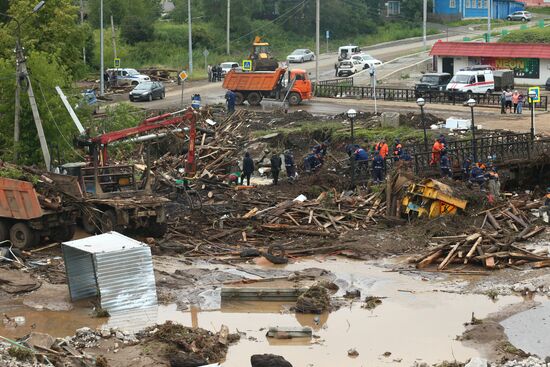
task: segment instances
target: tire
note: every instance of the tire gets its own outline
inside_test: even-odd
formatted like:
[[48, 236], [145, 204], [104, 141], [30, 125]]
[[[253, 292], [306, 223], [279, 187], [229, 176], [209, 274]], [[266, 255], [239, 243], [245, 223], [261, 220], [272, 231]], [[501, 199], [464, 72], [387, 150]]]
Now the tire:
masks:
[[260, 105], [262, 98], [262, 96], [257, 92], [252, 92], [248, 95], [247, 99], [248, 103], [252, 106], [256, 106]]
[[243, 104], [245, 99], [243, 94], [240, 92], [235, 92], [235, 104], [237, 105], [241, 105]]
[[507, 18], [508, 21], [512, 21], [512, 18], [511, 17], [507, 17]]
[[82, 226], [85, 231], [90, 234], [95, 234], [99, 232], [99, 230], [98, 226], [100, 222], [99, 219], [95, 215], [84, 212], [82, 216]]
[[526, 18], [522, 18], [521, 20], [522, 22], [526, 22], [528, 20]]
[[165, 92], [163, 91], [161, 95], [160, 99], [164, 99], [165, 97]]
[[140, 83], [136, 81], [132, 81], [131, 84], [132, 86], [136, 86]]
[[293, 92], [289, 94], [288, 100], [290, 105], [295, 106], [301, 103], [302, 100], [300, 95], [298, 93], [294, 92]]
[[19, 249], [26, 249], [35, 246], [39, 243], [40, 238], [27, 224], [22, 222], [18, 222], [11, 227], [10, 232], [10, 241], [12, 242], [13, 246]]
[[68, 241], [72, 239], [76, 231], [76, 226], [77, 225], [74, 224], [70, 225], [62, 226], [55, 228], [52, 232], [52, 234], [50, 239], [56, 242], [63, 242]]
[[303, 57], [302, 57], [300, 62], [303, 63], [305, 62], [303, 61], [305, 61]]
[[153, 237], [158, 238], [162, 237], [166, 234], [168, 227], [167, 223], [157, 223], [155, 219], [151, 218], [149, 221], [149, 225], [147, 229], [146, 230], [146, 234]]
[[490, 95], [494, 92], [490, 89], [489, 89], [486, 91], [486, 95]]
[[0, 221], [0, 242], [4, 241], [9, 239], [10, 237], [9, 227], [7, 223], [3, 221]]
[[151, 101], [149, 102], [153, 101], [153, 94], [151, 93], [148, 97], [148, 101]]
[[101, 218], [101, 229], [103, 233], [109, 232], [112, 231], [117, 231], [117, 223], [116, 214], [114, 210], [110, 209], [104, 212]]
[[134, 99], [131, 97], [129, 97], [130, 102], [134, 102]]

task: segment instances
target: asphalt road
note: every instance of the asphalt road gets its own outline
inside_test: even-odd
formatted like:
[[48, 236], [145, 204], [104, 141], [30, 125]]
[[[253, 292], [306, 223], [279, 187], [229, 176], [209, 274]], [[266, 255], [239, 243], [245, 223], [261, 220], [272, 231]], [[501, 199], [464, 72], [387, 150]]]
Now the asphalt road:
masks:
[[[461, 41], [464, 36], [475, 38], [482, 35], [484, 31], [473, 31], [468, 27], [451, 28], [445, 33], [427, 36], [426, 49], [424, 50], [421, 37], [383, 43], [366, 47], [362, 49], [385, 63], [376, 70], [378, 80], [384, 79], [410, 66], [430, 59], [428, 52], [432, 45], [439, 40], [452, 41]], [[204, 104], [224, 103], [225, 90], [221, 87], [221, 82], [213, 83], [200, 81], [196, 82], [185, 83], [182, 99], [182, 88], [174, 83], [167, 85], [166, 96], [165, 100], [158, 100], [150, 102], [133, 102], [135, 106], [150, 110], [172, 110], [190, 106], [192, 94], [200, 94]], [[322, 53], [319, 58], [319, 71], [321, 80], [331, 79], [335, 77], [334, 72], [334, 65], [337, 60], [337, 53]], [[355, 85], [370, 85], [371, 79], [367, 69], [353, 76]], [[301, 68], [311, 73], [311, 78], [315, 78], [315, 61], [299, 64], [291, 64], [290, 68]], [[299, 108], [309, 110], [314, 113], [325, 110], [325, 103], [321, 104], [312, 101]], [[279, 104], [263, 100], [261, 108], [268, 109]], [[519, 29], [521, 24], [504, 27], [509, 30]], [[121, 96], [121, 100], [128, 100], [126, 96]]]

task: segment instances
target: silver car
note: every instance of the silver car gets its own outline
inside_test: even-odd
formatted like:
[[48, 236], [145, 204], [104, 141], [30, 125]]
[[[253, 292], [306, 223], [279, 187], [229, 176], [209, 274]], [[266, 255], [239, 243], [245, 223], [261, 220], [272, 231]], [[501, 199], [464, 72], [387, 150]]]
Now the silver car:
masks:
[[526, 11], [517, 11], [513, 13], [508, 15], [506, 19], [509, 21], [519, 21], [526, 22], [531, 20], [532, 19], [532, 15], [530, 12]]
[[287, 60], [289, 63], [292, 62], [298, 62], [302, 63], [306, 61], [312, 61], [315, 59], [315, 55], [311, 50], [307, 49], [295, 49], [291, 54], [287, 56]]

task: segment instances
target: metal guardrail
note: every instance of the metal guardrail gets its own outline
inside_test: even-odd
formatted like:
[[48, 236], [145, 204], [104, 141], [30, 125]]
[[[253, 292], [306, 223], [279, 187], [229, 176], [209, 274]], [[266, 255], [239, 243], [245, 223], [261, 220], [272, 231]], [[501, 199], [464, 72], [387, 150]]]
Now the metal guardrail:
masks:
[[[315, 89], [315, 96], [319, 97], [338, 98], [363, 98], [374, 99], [375, 94], [377, 99], [389, 101], [399, 101], [414, 102], [417, 98], [421, 96], [429, 103], [452, 104], [450, 105], [463, 104], [469, 97], [474, 98], [479, 106], [487, 106], [500, 107], [500, 94], [476, 94], [468, 95], [464, 93], [450, 93], [445, 91], [425, 93], [420, 95], [413, 89], [387, 88], [375, 88], [363, 86], [345, 85], [343, 80], [350, 80], [353, 84], [353, 78], [343, 78], [318, 82]], [[534, 104], [536, 109], [547, 111], [548, 106], [548, 96], [541, 96], [541, 101]], [[524, 106], [526, 110], [529, 109], [529, 104], [525, 102]], [[331, 82], [325, 84], [323, 82]]]
[[354, 79], [352, 78], [335, 78], [337, 79], [332, 79], [320, 81], [319, 82], [314, 84], [320, 86], [353, 86], [354, 84]]

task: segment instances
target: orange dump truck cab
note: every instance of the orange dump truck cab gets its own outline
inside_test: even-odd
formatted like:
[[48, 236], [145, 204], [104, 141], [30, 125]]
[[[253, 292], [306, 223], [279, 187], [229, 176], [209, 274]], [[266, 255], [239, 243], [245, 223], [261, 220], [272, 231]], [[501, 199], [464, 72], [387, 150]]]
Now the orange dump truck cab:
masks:
[[227, 73], [224, 79], [223, 88], [233, 91], [236, 95], [236, 104], [243, 104], [245, 100], [251, 105], [259, 105], [263, 98], [271, 98], [279, 100], [288, 100], [290, 105], [298, 105], [304, 100], [309, 100], [312, 96], [312, 85], [305, 70], [299, 69], [289, 70], [285, 68], [278, 68], [274, 71], [260, 71], [248, 72], [232, 70]]

